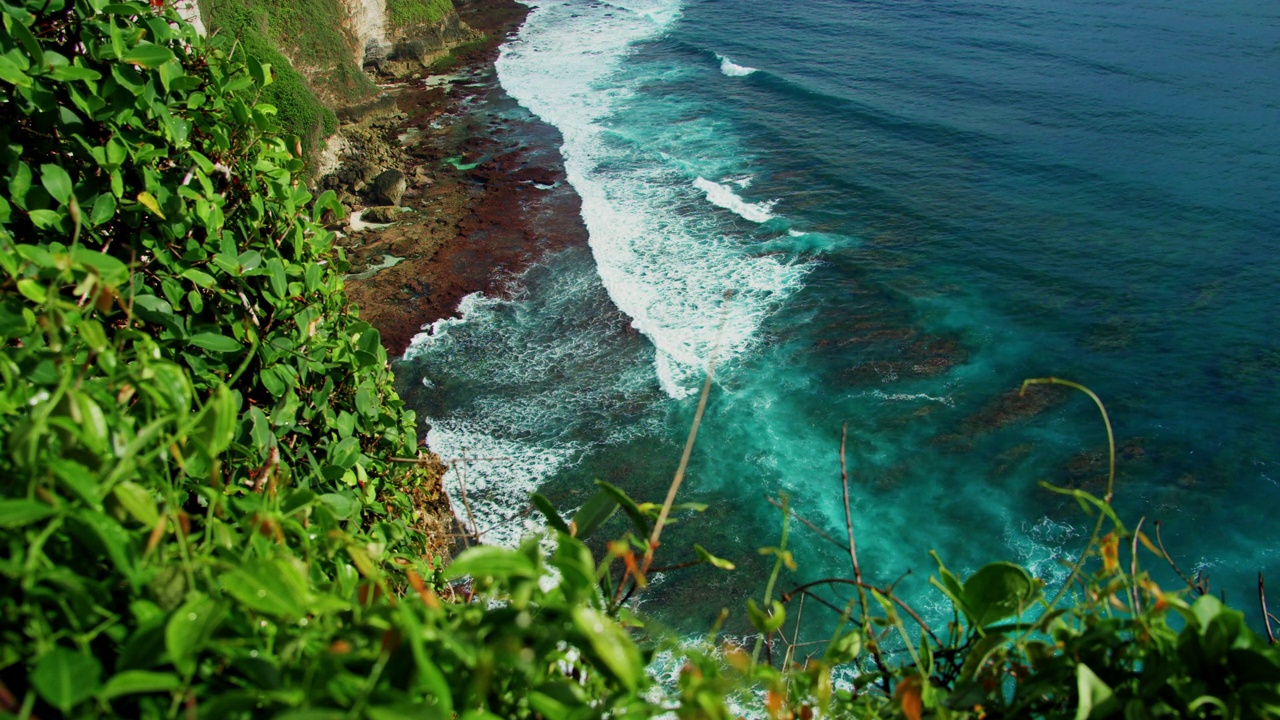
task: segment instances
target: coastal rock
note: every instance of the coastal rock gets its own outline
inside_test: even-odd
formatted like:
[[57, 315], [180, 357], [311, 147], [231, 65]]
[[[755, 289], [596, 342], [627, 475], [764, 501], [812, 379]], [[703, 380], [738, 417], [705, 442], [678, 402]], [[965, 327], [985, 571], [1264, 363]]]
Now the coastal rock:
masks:
[[391, 169], [383, 172], [373, 179], [371, 193], [375, 201], [383, 205], [398, 206], [407, 188], [407, 179], [404, 173], [399, 170]]
[[363, 221], [372, 223], [387, 224], [396, 222], [402, 219], [406, 213], [411, 212], [408, 208], [391, 205], [389, 206], [376, 206], [367, 208], [363, 210], [361, 217]]

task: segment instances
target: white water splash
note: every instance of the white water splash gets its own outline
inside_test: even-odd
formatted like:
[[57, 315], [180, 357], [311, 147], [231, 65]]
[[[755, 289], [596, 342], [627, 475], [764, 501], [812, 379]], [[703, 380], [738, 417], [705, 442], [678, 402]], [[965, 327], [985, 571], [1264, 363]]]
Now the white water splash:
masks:
[[717, 183], [699, 177], [693, 182], [694, 186], [705, 193], [708, 201], [717, 206], [731, 211], [747, 220], [758, 223], [763, 223], [772, 219], [776, 216], [771, 212], [776, 201], [757, 203], [751, 203], [744, 200], [733, 192], [729, 186]]
[[731, 77], [745, 77], [757, 72], [756, 68], [740, 65], [735, 63], [729, 58], [723, 55], [717, 54], [717, 58], [721, 60], [721, 72], [725, 75]]

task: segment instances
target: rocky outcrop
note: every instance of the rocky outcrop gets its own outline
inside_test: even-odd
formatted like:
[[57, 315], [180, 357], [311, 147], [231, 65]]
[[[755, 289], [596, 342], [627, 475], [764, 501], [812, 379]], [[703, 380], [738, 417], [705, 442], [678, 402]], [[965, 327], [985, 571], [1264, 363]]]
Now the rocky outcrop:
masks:
[[371, 196], [374, 201], [384, 206], [398, 206], [407, 188], [407, 178], [402, 171], [395, 169], [389, 169], [375, 177], [372, 184]]

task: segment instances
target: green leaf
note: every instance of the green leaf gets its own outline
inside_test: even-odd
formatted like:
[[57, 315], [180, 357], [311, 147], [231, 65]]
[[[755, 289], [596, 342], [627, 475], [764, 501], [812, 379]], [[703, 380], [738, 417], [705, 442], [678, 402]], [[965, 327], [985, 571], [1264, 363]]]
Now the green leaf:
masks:
[[67, 204], [73, 194], [73, 184], [69, 175], [61, 166], [54, 164], [43, 164], [40, 169], [41, 175], [41, 183], [51, 196], [61, 204]]
[[168, 692], [178, 689], [181, 685], [181, 679], [173, 673], [165, 673], [140, 670], [127, 670], [116, 675], [108, 680], [99, 692], [97, 697], [106, 701], [126, 695]]
[[39, 657], [30, 678], [32, 684], [43, 699], [66, 714], [75, 706], [95, 693], [100, 684], [101, 664], [93, 656], [58, 647]]
[[572, 613], [575, 629], [584, 636], [591, 648], [609, 672], [631, 692], [638, 690], [644, 679], [644, 664], [639, 650], [628, 634], [612, 619], [589, 607], [580, 606], [573, 609]]
[[17, 286], [20, 293], [25, 297], [38, 304], [45, 304], [47, 297], [47, 293], [44, 287], [35, 280], [27, 278], [18, 281]]
[[331, 509], [338, 518], [343, 519], [348, 519], [355, 516], [358, 512], [360, 507], [359, 503], [355, 500], [345, 495], [337, 493], [327, 493], [320, 495], [320, 500]]
[[188, 340], [189, 344], [208, 350], [225, 353], [238, 352], [243, 350], [243, 346], [234, 339], [214, 332], [203, 332], [192, 335]]
[[221, 621], [224, 610], [222, 606], [212, 599], [194, 592], [186, 603], [176, 609], [166, 625], [165, 632], [165, 646], [174, 665], [185, 675], [189, 675], [195, 671], [197, 655], [208, 642]]
[[997, 562], [983, 567], [965, 582], [963, 588], [963, 600], [974, 624], [981, 627], [1011, 616], [1029, 607], [1039, 593], [1040, 583], [1032, 578], [1023, 568], [1011, 563]]
[[117, 208], [117, 203], [115, 198], [110, 192], [104, 192], [97, 197], [90, 212], [90, 223], [95, 226], [106, 222], [113, 217]]
[[611, 484], [601, 480], [595, 480], [596, 485], [613, 497], [623, 509], [631, 520], [641, 537], [648, 537], [650, 533], [650, 527], [648, 519], [633, 500], [621, 489]]
[[20, 528], [48, 517], [54, 513], [54, 509], [46, 503], [33, 500], [0, 500], [0, 527], [9, 528]]
[[159, 521], [159, 513], [156, 501], [150, 492], [133, 482], [126, 480], [113, 487], [112, 494], [116, 501], [135, 519], [145, 527], [150, 528], [155, 527]]
[[449, 716], [445, 715], [437, 706], [421, 703], [419, 704], [404, 704], [381, 706], [371, 706], [365, 712], [371, 720], [448, 720]]
[[283, 298], [287, 296], [287, 278], [283, 261], [279, 258], [272, 257], [267, 263], [266, 268], [268, 272], [268, 276], [271, 286], [272, 293], [278, 297]]
[[32, 223], [38, 228], [44, 230], [55, 229], [59, 224], [64, 214], [55, 210], [41, 209], [29, 211], [28, 215]]
[[216, 285], [216, 281], [214, 277], [202, 271], [192, 268], [186, 268], [179, 276], [189, 280], [198, 286], [207, 289], [213, 289]]
[[[10, 198], [16, 206], [25, 210], [27, 206], [25, 200], [31, 186], [33, 174], [29, 166], [25, 163], [19, 161], [8, 183]], [[4, 59], [0, 55], [0, 60]]]
[[44, 66], [46, 63], [43, 51], [38, 41], [28, 28], [19, 19], [10, 17], [11, 22], [6, 23], [7, 28], [13, 36], [17, 38], [29, 55], [32, 66], [39, 67]]
[[148, 68], [155, 68], [174, 59], [173, 52], [166, 47], [150, 43], [141, 43], [121, 53], [120, 58], [124, 62]]
[[253, 610], [285, 619], [296, 619], [306, 615], [309, 596], [306, 578], [293, 564], [286, 560], [250, 562], [222, 576], [220, 582], [225, 592]]
[[777, 600], [772, 601], [767, 612], [759, 607], [752, 598], [748, 598], [748, 619], [757, 630], [764, 633], [770, 633], [779, 630], [785, 622], [786, 616], [785, 607]]
[[96, 81], [102, 77], [101, 73], [88, 68], [71, 65], [52, 67], [51, 75], [54, 79], [65, 82], [74, 81]]
[[544, 496], [538, 493], [534, 493], [531, 499], [532, 503], [543, 515], [551, 527], [566, 534], [570, 534], [569, 528], [552, 503]]
[[152, 213], [162, 219], [166, 219], [160, 207], [159, 203], [153, 195], [147, 191], [143, 191], [138, 193], [136, 197], [137, 201], [145, 207]]
[[704, 549], [701, 545], [695, 544], [694, 549], [700, 561], [707, 563], [719, 569], [726, 570], [734, 570], [736, 566], [731, 562], [713, 555]]
[[1104, 682], [1085, 664], [1081, 663], [1076, 666], [1078, 698], [1078, 704], [1075, 720], [1087, 720], [1091, 718], [1099, 718], [1107, 716], [1119, 705], [1111, 688]]
[[525, 555], [510, 549], [496, 546], [477, 546], [464, 551], [445, 570], [446, 580], [469, 575], [478, 580], [485, 578], [496, 578], [500, 579], [515, 577], [531, 578], [536, 575], [537, 569], [531, 560]]
[[613, 515], [618, 510], [618, 501], [609, 491], [601, 490], [587, 500], [574, 516], [570, 525], [573, 535], [581, 539], [585, 539], [589, 537]]
[[8, 57], [4, 55], [0, 55], [0, 80], [18, 87], [31, 87], [33, 83], [31, 77], [25, 73], [22, 69]]

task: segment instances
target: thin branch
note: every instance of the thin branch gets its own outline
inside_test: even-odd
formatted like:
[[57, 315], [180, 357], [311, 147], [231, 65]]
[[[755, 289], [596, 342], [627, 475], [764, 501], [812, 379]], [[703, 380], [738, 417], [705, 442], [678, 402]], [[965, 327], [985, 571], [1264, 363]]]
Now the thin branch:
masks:
[[1205, 594], [1203, 588], [1197, 583], [1192, 582], [1180, 569], [1164, 547], [1161, 535], [1161, 522], [1156, 520], [1155, 524], [1157, 539], [1157, 543], [1162, 553], [1170, 566], [1189, 588], [1201, 595]]
[[[844, 509], [848, 541], [848, 548], [853, 568], [855, 584], [857, 586], [861, 617], [865, 628], [868, 615], [868, 604], [856, 550], [856, 543], [852, 525], [852, 518], [846, 456], [848, 422], [842, 426], [842, 436], [840, 448], [840, 462]], [[888, 674], [878, 642], [870, 645], [874, 661], [881, 674], [885, 691], [889, 691]]]
[[855, 580], [844, 578], [826, 578], [805, 583], [784, 594], [780, 598], [783, 602], [787, 602], [798, 593], [807, 593], [812, 597], [817, 597], [808, 592], [809, 588], [822, 585], [839, 584], [854, 585], [864, 590], [869, 589], [879, 592], [891, 600], [906, 612], [930, 637], [938, 647], [944, 647], [928, 624], [923, 620], [919, 614], [904, 601], [895, 595], [887, 588], [880, 588]]
[[[847, 546], [834, 538], [815, 524], [801, 516], [793, 510], [789, 510], [790, 516], [808, 527], [818, 533], [820, 537], [842, 550], [847, 550]], [[768, 502], [778, 509], [782, 509], [783, 505], [771, 496], [766, 498]]]
[[1275, 644], [1276, 640], [1271, 625], [1271, 615], [1268, 609], [1265, 594], [1264, 580], [1262, 572], [1258, 572], [1258, 593], [1265, 626], [1268, 639], [1271, 644]]
[[716, 341], [709, 359], [706, 377], [704, 381], [695, 415], [678, 467], [659, 515], [655, 522], [642, 563], [641, 574], [648, 572], [653, 560], [653, 553], [658, 546], [661, 534], [683, 480], [702, 419], [704, 415], [714, 376], [715, 366], [720, 344], [720, 339], [727, 317], [728, 301], [732, 296], [732, 290], [725, 293], [726, 302], [723, 307]]
[[1137, 549], [1141, 528], [1146, 519], [1144, 515], [1138, 522], [1133, 534], [1131, 552], [1131, 571], [1130, 575], [1131, 583], [1131, 595], [1133, 612], [1136, 616], [1141, 610], [1141, 604], [1138, 586], [1136, 581], [1138, 573], [1137, 566]]

